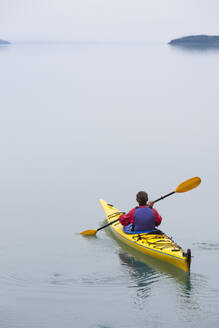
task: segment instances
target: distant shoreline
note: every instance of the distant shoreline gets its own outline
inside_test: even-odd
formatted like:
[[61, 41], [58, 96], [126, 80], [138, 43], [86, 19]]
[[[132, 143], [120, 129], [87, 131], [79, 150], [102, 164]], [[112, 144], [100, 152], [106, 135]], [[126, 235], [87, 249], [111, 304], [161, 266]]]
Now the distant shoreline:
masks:
[[195, 47], [219, 47], [219, 36], [215, 35], [214, 36], [204, 35], [190, 35], [192, 36], [187, 36], [171, 40], [171, 41], [167, 43], [170, 45], [176, 46]]

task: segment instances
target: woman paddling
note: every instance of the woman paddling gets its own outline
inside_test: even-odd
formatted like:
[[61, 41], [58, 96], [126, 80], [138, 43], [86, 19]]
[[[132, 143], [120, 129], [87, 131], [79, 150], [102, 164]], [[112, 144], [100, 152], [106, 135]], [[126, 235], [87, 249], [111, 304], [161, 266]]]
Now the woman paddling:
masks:
[[153, 201], [148, 202], [148, 195], [145, 191], [141, 191], [137, 193], [136, 198], [137, 203], [138, 202], [139, 206], [136, 207], [131, 210], [126, 214], [122, 214], [119, 218], [120, 223], [124, 226], [124, 231], [128, 233], [132, 233], [149, 232], [154, 230], [156, 226], [159, 226], [162, 220], [162, 218], [157, 211], [153, 208], [152, 209], [153, 203]]

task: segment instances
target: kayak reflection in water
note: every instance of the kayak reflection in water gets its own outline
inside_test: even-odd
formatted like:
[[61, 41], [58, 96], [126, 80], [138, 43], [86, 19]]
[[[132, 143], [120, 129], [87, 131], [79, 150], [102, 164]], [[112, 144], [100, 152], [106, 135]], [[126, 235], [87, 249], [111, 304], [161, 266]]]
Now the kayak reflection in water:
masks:
[[160, 225], [162, 218], [156, 210], [156, 209], [152, 208], [154, 203], [153, 202], [153, 201], [148, 202], [148, 194], [144, 191], [139, 191], [136, 196], [136, 201], [138, 202], [139, 206], [136, 207], [131, 210], [126, 214], [122, 214], [119, 218], [120, 223], [124, 226], [124, 231], [127, 233], [137, 233], [150, 232], [157, 229], [155, 227]]
[[[130, 275], [131, 279], [129, 287], [136, 287], [137, 295], [137, 299], [144, 299], [151, 295], [151, 289], [153, 284], [161, 281], [164, 277], [168, 280], [167, 284], [173, 284], [178, 295], [181, 299], [187, 303], [191, 297], [193, 289], [191, 284], [190, 275], [185, 275], [183, 271], [173, 266], [171, 266], [166, 263], [153, 258], [149, 257], [142, 256], [134, 250], [129, 248], [128, 250], [131, 256], [126, 253], [121, 252], [120, 251], [118, 255], [122, 265], [123, 265], [127, 268]], [[121, 244], [120, 246], [127, 252], [127, 247]], [[190, 304], [194, 302], [191, 298], [191, 302]], [[193, 279], [196, 277], [193, 275]]]

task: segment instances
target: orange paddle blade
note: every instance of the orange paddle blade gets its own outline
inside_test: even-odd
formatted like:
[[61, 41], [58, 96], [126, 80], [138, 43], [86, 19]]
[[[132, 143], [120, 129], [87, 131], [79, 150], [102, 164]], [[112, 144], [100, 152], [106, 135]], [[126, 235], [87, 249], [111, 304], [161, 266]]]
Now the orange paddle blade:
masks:
[[199, 177], [195, 177], [193, 178], [192, 178], [188, 180], [187, 180], [182, 183], [176, 188], [175, 192], [181, 193], [186, 192], [195, 188], [201, 183], [201, 179]]
[[88, 235], [86, 236], [92, 235], [96, 235], [97, 231], [98, 230], [86, 230], [82, 232], [79, 234]]

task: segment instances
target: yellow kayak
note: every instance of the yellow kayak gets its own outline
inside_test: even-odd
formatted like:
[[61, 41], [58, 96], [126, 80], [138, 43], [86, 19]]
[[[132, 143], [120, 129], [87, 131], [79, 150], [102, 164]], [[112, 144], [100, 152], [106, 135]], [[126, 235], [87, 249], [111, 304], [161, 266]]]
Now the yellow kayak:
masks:
[[[189, 250], [185, 253], [180, 246], [176, 244], [173, 240], [166, 235], [160, 231], [149, 233], [144, 233], [128, 234], [123, 231], [123, 227], [118, 221], [108, 226], [112, 229], [111, 230], [116, 237], [127, 245], [143, 253], [152, 257], [171, 264], [189, 273], [191, 261], [191, 251]], [[100, 198], [100, 203], [106, 215], [107, 223], [114, 221], [123, 213], [117, 209], [112, 205], [101, 199]]]

